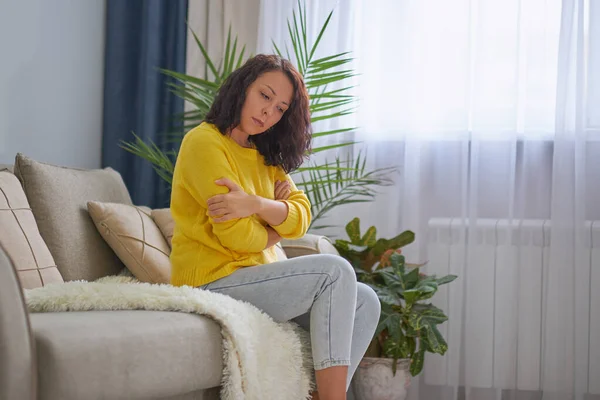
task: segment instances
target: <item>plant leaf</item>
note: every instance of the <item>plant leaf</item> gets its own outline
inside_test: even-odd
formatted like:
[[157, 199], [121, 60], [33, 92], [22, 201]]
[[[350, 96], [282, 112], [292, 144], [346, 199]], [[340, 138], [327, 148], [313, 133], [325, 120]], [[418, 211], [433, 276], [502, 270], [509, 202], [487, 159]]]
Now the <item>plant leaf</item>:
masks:
[[360, 242], [360, 219], [358, 218], [353, 218], [346, 226], [346, 233], [347, 233], [349, 238], [350, 238], [351, 243], [355, 244], [359, 244]]
[[386, 250], [391, 249], [397, 249], [405, 246], [413, 242], [415, 237], [414, 233], [411, 231], [404, 231], [395, 237], [391, 239], [379, 239], [373, 250], [374, 254], [378, 257], [382, 255]]
[[435, 325], [431, 325], [426, 329], [427, 333], [427, 341], [429, 344], [430, 351], [437, 354], [444, 355], [447, 350], [448, 346], [445, 340]]
[[325, 120], [341, 117], [342, 116], [350, 115], [355, 111], [352, 109], [346, 109], [346, 110], [321, 116], [316, 116], [318, 117], [311, 116], [311, 121], [312, 123]]
[[[208, 54], [208, 53], [202, 44], [193, 30], [191, 30], [194, 38], [206, 62], [208, 67], [215, 77], [217, 80], [219, 76], [219, 74]], [[170, 71], [168, 72], [172, 72], [174, 71]]]
[[447, 275], [445, 276], [437, 279], [437, 283], [438, 285], [442, 285], [450, 283], [456, 279], [458, 277], [455, 275]]
[[326, 20], [321, 28], [313, 46], [309, 56], [308, 59], [311, 60], [321, 40], [324, 33], [325, 32], [333, 14], [333, 11], [331, 11], [328, 16]]
[[437, 328], [437, 325], [447, 320], [447, 318], [440, 309], [430, 304], [417, 304], [413, 306], [408, 317], [409, 323], [415, 330], [421, 332], [421, 337], [426, 338], [428, 345], [430, 351], [443, 355], [447, 349], [447, 344], [446, 342]]
[[419, 280], [419, 269], [417, 268], [413, 268], [410, 272], [406, 274], [404, 278], [405, 286], [408, 289], [413, 289], [416, 285]]
[[399, 316], [392, 308], [389, 304], [383, 303], [381, 307], [380, 321], [379, 322], [374, 336], [378, 336], [383, 330], [387, 329], [389, 323], [393, 322], [398, 320]]
[[173, 77], [177, 79], [183, 83], [190, 84], [194, 84], [201, 88], [217, 90], [219, 86], [217, 83], [203, 79], [198, 78], [174, 71], [165, 70], [161, 70], [164, 74]]
[[362, 244], [372, 248], [376, 242], [376, 235], [377, 231], [375, 226], [371, 226], [365, 233], [361, 240]]
[[[341, 143], [332, 145], [324, 146], [313, 149], [313, 153], [317, 153], [328, 150], [344, 147], [358, 143], [356, 142], [347, 142], [345, 143]], [[350, 170], [354, 171], [357, 169], [352, 169]]]
[[412, 308], [412, 312], [419, 313], [423, 317], [428, 318], [426, 319], [432, 323], [439, 324], [444, 322], [448, 319], [442, 310], [431, 304], [415, 304]]
[[427, 349], [426, 341], [422, 340], [421, 339], [418, 352], [414, 353], [414, 354], [411, 360], [410, 370], [411, 376], [417, 376], [423, 369], [425, 353]]
[[383, 305], [384, 302], [390, 305], [401, 305], [400, 299], [396, 292], [387, 287], [381, 287], [377, 285], [369, 285], [375, 291]]
[[172, 184], [172, 177], [174, 169], [174, 165], [170, 157], [173, 153], [164, 152], [154, 143], [150, 140], [150, 144], [145, 143], [144, 140], [132, 132], [135, 139], [134, 143], [122, 141], [119, 146], [123, 149], [150, 162], [158, 175], [170, 185]]

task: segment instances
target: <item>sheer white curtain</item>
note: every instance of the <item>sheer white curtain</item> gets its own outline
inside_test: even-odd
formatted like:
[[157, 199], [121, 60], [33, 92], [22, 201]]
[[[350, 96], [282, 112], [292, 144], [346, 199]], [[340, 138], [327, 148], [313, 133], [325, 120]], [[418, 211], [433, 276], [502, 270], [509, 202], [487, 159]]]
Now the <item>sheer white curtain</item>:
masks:
[[[374, 204], [340, 210], [333, 216], [340, 225], [359, 215], [365, 225], [376, 225], [381, 235], [390, 236], [408, 228], [416, 232], [418, 241], [405, 252], [414, 261], [430, 260], [429, 272], [458, 274], [460, 279], [440, 291], [434, 300], [449, 314], [442, 330], [450, 345], [446, 356], [427, 356], [424, 373], [412, 384], [412, 399], [597, 399], [600, 394], [600, 218], [600, 3], [596, 0], [504, 0], [500, 1], [368, 0], [328, 1], [306, 0], [311, 37], [332, 7], [336, 14], [323, 53], [351, 50], [357, 58], [359, 110], [354, 117], [359, 129], [358, 138], [365, 142], [371, 167], [396, 166], [400, 172], [393, 187], [383, 193]], [[296, 0], [261, 0], [258, 51], [271, 51], [270, 38], [282, 39], [287, 36], [285, 22]]]

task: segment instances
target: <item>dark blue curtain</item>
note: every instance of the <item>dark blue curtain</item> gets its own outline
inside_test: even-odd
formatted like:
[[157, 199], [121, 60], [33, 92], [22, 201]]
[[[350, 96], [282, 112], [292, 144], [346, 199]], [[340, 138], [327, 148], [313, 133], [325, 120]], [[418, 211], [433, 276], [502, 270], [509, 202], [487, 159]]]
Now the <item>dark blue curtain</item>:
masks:
[[136, 205], [146, 205], [153, 208], [168, 207], [171, 188], [156, 174], [149, 162], [122, 149], [119, 145], [121, 141], [134, 142], [133, 132], [147, 142], [151, 140], [163, 149], [168, 149], [167, 134], [178, 129], [175, 115], [183, 112], [183, 101], [170, 93], [167, 83], [170, 79], [160, 72], [159, 68], [185, 72], [186, 56], [186, 26], [188, 0], [108, 0], [106, 14], [105, 73], [102, 157], [103, 166], [110, 166], [121, 173]]

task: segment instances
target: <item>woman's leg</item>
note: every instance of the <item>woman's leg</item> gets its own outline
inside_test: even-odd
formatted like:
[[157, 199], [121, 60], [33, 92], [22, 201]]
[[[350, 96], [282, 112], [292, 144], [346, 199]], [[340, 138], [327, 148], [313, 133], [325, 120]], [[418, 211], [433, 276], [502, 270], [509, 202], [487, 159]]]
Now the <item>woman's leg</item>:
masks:
[[[372, 339], [379, 321], [380, 311], [380, 302], [375, 292], [368, 286], [362, 283], [357, 283], [357, 300], [351, 344], [351, 363], [348, 369], [347, 380], [347, 389], [349, 386], [352, 378]], [[310, 313], [294, 318], [295, 322], [308, 331], [310, 331]]]
[[[351, 345], [356, 306], [357, 285], [354, 271], [347, 261], [340, 257], [329, 255], [311, 255], [260, 266], [243, 268], [228, 276], [205, 286], [205, 289], [225, 294], [237, 299], [249, 302], [268, 314], [276, 321], [288, 321], [310, 312], [310, 330], [314, 365], [317, 372], [317, 382], [321, 400], [330, 399], [345, 399], [347, 368], [351, 363]], [[318, 372], [326, 369], [330, 371]]]

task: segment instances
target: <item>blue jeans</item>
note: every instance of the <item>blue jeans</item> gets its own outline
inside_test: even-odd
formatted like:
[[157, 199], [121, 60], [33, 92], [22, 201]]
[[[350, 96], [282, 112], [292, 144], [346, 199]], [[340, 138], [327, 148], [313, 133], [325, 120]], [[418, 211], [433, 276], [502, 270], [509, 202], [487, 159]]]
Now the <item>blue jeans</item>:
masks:
[[207, 290], [224, 294], [239, 300], [249, 302], [269, 315], [276, 321], [280, 322], [293, 320], [306, 330], [310, 331], [314, 368], [318, 370], [334, 366], [348, 366], [347, 388], [359, 363], [372, 340], [380, 315], [380, 303], [374, 291], [366, 285], [357, 282], [354, 270], [346, 260], [334, 255], [323, 254], [300, 257], [259, 266], [242, 268], [230, 275], [201, 287]]

